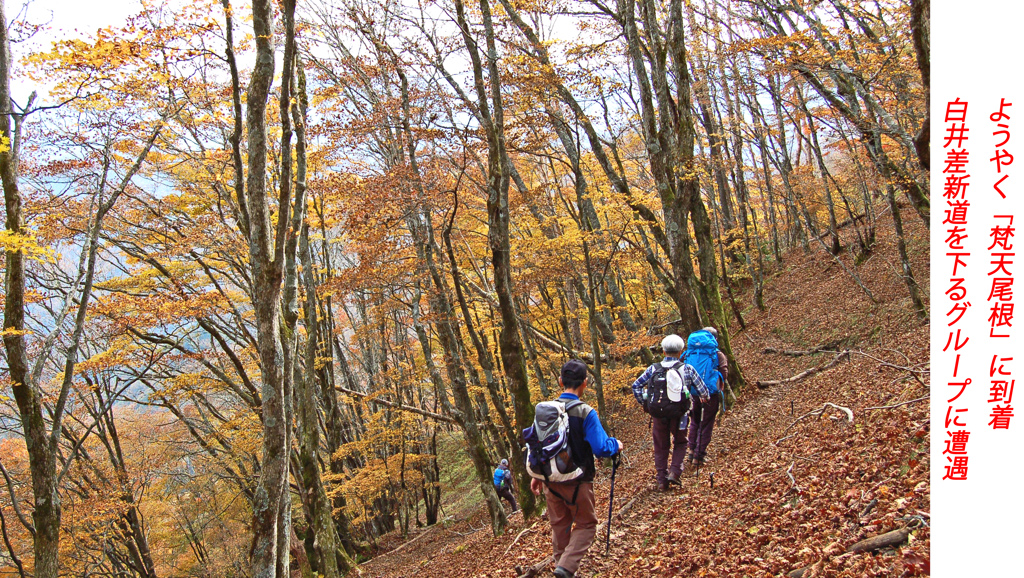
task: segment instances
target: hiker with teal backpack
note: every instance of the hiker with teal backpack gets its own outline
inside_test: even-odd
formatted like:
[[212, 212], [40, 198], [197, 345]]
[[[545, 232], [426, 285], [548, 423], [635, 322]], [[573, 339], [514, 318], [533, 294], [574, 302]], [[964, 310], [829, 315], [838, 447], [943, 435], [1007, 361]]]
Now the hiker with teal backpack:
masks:
[[728, 362], [726, 357], [718, 348], [717, 331], [710, 326], [689, 334], [686, 351], [681, 358], [684, 363], [693, 367], [707, 388], [708, 396], [698, 395], [696, 391], [691, 390], [693, 402], [690, 409], [687, 442], [689, 451], [685, 461], [686, 470], [704, 465], [708, 445], [711, 439], [715, 419], [718, 412], [724, 406], [724, 388], [728, 375]]
[[515, 513], [519, 510], [515, 496], [512, 490], [512, 481], [513, 477], [509, 467], [508, 459], [502, 459], [499, 466], [494, 470], [493, 481], [497, 495], [509, 502], [512, 508], [512, 513]]
[[565, 391], [558, 399], [536, 404], [534, 424], [522, 432], [526, 446], [526, 469], [532, 477], [531, 489], [537, 496], [544, 490], [552, 532], [553, 554], [557, 566], [553, 573], [560, 578], [572, 578], [595, 537], [598, 523], [593, 486], [595, 471], [595, 457], [616, 457], [622, 448], [622, 443], [606, 434], [596, 411], [580, 400], [588, 379], [586, 364], [578, 360], [570, 360], [562, 367], [559, 382]]
[[[680, 336], [673, 334], [665, 337], [661, 344], [665, 356], [663, 361], [652, 364], [632, 385], [632, 391], [637, 401], [651, 417], [656, 482], [659, 490], [667, 491], [670, 484], [678, 485], [687, 448], [686, 415], [690, 405], [691, 388], [699, 398], [707, 399], [709, 395], [705, 386], [693, 367], [684, 363], [680, 360], [685, 344]], [[671, 448], [671, 465], [668, 460]]]

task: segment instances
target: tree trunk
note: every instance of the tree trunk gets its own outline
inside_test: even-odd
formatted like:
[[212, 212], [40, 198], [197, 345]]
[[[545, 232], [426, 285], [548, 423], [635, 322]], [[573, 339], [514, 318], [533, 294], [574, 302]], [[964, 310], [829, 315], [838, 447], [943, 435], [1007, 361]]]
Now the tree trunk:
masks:
[[915, 149], [921, 166], [926, 170], [930, 170], [930, 109], [927, 105], [930, 101], [930, 0], [911, 0], [911, 28], [917, 63], [921, 74], [922, 83], [925, 89], [925, 117], [919, 130], [914, 139]]
[[[494, 31], [489, 0], [479, 0], [486, 45], [485, 56], [490, 89], [485, 88], [480, 50], [469, 29], [462, 0], [456, 0], [458, 24], [471, 59], [479, 113], [487, 139], [488, 149], [486, 200], [488, 219], [488, 241], [494, 273], [494, 286], [497, 297], [502, 324], [498, 339], [502, 363], [509, 389], [512, 395], [516, 430], [520, 431], [532, 423], [534, 410], [530, 394], [524, 354], [514, 307], [512, 300], [508, 192], [510, 181], [509, 169], [510, 163], [505, 147], [504, 116]], [[520, 480], [520, 496], [526, 498], [520, 506], [526, 518], [536, 514], [536, 503], [531, 494], [524, 492], [525, 480]], [[496, 522], [495, 531], [501, 531]]]
[[[253, 21], [256, 49], [256, 60], [250, 80], [246, 100], [247, 150], [248, 156], [246, 198], [249, 217], [249, 245], [253, 284], [253, 299], [262, 382], [263, 451], [261, 472], [253, 505], [254, 510], [252, 559], [254, 578], [285, 578], [289, 559], [290, 524], [283, 507], [287, 503], [289, 414], [284, 369], [284, 354], [279, 313], [282, 283], [284, 228], [289, 221], [284, 214], [278, 220], [278, 234], [275, 238], [271, 222], [266, 178], [268, 149], [266, 119], [266, 109], [274, 73], [273, 11], [269, 0], [253, 0]], [[289, 39], [285, 51], [285, 74], [281, 89], [283, 106], [287, 105], [290, 87], [289, 60], [294, 58], [294, 0], [285, 0], [285, 26]], [[291, 185], [291, 174], [283, 174], [280, 182], [285, 203], [278, 203], [283, 213], [290, 205], [290, 198], [284, 196]], [[290, 142], [282, 156], [282, 173], [290, 164]], [[290, 139], [290, 130], [281, 136], [283, 143]]]

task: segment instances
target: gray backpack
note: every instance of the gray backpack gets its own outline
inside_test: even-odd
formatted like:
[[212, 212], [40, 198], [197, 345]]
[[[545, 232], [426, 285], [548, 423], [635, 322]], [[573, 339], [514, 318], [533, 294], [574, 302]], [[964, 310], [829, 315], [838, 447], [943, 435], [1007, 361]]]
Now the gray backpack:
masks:
[[526, 446], [526, 470], [532, 477], [550, 482], [567, 482], [581, 477], [585, 472], [574, 462], [569, 441], [569, 411], [583, 404], [580, 400], [556, 400], [538, 403], [535, 409], [535, 419], [533, 425], [524, 430], [523, 435]]

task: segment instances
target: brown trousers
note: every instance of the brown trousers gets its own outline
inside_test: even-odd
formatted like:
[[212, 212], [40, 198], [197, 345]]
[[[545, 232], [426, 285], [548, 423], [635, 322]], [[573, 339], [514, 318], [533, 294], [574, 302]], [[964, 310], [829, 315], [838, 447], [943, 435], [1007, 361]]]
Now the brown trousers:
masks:
[[[576, 483], [553, 483], [545, 485], [545, 494], [547, 502], [547, 510], [552, 529], [553, 552], [556, 565], [575, 573], [582, 559], [595, 538], [598, 521], [595, 509], [595, 500], [592, 482], [583, 482], [578, 484], [578, 493]], [[572, 504], [574, 492], [576, 499]]]

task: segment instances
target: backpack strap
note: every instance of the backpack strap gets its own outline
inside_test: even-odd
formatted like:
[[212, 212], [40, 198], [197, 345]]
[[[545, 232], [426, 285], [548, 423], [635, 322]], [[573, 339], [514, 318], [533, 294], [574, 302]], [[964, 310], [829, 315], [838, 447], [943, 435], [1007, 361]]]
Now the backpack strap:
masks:
[[578, 399], [576, 400], [568, 400], [565, 404], [566, 413], [573, 417], [578, 417], [584, 420], [588, 414], [594, 409], [587, 404]]
[[667, 373], [667, 371], [671, 368], [663, 366], [661, 362], [656, 362], [651, 366], [652, 370], [651, 379], [653, 379], [655, 375], [659, 372]]
[[549, 491], [560, 499], [566, 504], [570, 506], [575, 506], [577, 499], [579, 490], [581, 483], [576, 483], [571, 502], [568, 500], [553, 488], [550, 483], [546, 484]]
[[562, 402], [565, 408], [566, 413], [570, 412], [574, 408], [584, 403], [578, 399], [569, 399]]

